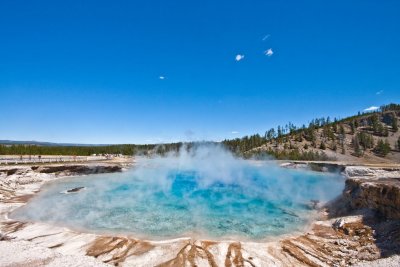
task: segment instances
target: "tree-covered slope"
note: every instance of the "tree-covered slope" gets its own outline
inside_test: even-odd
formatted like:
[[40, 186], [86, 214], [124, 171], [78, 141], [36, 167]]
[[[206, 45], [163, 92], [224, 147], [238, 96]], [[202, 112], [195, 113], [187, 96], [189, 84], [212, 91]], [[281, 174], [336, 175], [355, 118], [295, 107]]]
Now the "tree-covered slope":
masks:
[[297, 127], [291, 123], [267, 130], [263, 135], [257, 134], [231, 140], [224, 140], [223, 144], [236, 153], [245, 157], [263, 157], [267, 156], [279, 159], [308, 160], [345, 160], [358, 161], [362, 160], [375, 161], [389, 161], [400, 162], [399, 150], [400, 142], [400, 133], [398, 129], [400, 114], [400, 105], [396, 104], [384, 105], [374, 113], [360, 113], [356, 115], [342, 119], [320, 118], [314, 119], [306, 126]]

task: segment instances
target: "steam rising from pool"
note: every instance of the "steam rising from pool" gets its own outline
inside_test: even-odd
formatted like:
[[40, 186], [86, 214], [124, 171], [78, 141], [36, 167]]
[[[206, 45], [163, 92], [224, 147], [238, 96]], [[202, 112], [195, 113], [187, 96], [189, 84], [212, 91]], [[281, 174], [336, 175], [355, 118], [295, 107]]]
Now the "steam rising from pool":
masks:
[[[328, 201], [339, 195], [344, 185], [343, 177], [335, 174], [327, 174], [281, 168], [273, 164], [239, 159], [219, 146], [209, 146], [203, 145], [189, 151], [184, 148], [177, 154], [151, 159], [139, 159], [135, 168], [123, 173], [94, 175], [78, 178], [68, 178], [47, 185], [41, 193], [25, 206], [13, 213], [12, 217], [22, 220], [47, 222], [64, 225], [74, 228], [97, 231], [128, 233], [152, 239], [169, 238], [192, 235], [211, 238], [229, 238], [260, 239], [278, 235], [301, 229], [308, 221], [313, 212], [309, 206], [310, 200]], [[59, 194], [65, 190], [84, 185], [86, 190], [71, 194]]]

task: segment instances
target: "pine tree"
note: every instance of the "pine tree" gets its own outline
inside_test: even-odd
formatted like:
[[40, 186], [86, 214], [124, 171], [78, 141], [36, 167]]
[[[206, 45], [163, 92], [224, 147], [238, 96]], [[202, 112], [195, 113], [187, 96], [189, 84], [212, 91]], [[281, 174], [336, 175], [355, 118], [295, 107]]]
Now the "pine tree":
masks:
[[400, 152], [400, 136], [397, 141], [397, 147]]
[[389, 135], [388, 127], [386, 126], [384, 126], [383, 130], [382, 135], [386, 137]]
[[303, 132], [301, 132], [297, 135], [296, 136], [296, 141], [298, 142], [302, 142], [303, 140]]
[[336, 142], [333, 142], [332, 146], [332, 150], [335, 151], [337, 151], [337, 146]]
[[334, 133], [337, 133], [338, 132], [337, 123], [334, 123], [333, 125], [333, 129]]
[[367, 133], [361, 132], [357, 134], [357, 137], [360, 144], [364, 149], [364, 150], [369, 148], [373, 148], [374, 144], [374, 141], [372, 135]]
[[371, 116], [370, 119], [370, 125], [371, 125], [373, 130], [375, 133], [379, 133], [379, 129], [378, 129], [380, 122], [379, 124], [379, 119], [377, 115], [375, 114]]
[[398, 130], [397, 118], [395, 116], [392, 121], [392, 128], [394, 132], [397, 132]]
[[355, 132], [355, 125], [354, 120], [350, 123], [351, 129], [351, 134], [354, 134]]
[[283, 128], [280, 127], [282, 126], [278, 126], [277, 130], [278, 138], [280, 138], [282, 136], [283, 132]]
[[360, 146], [360, 145], [359, 141], [358, 136], [355, 136], [352, 140], [354, 150], [354, 154], [358, 157], [362, 156], [363, 154], [363, 152]]
[[374, 130], [375, 133], [382, 136], [384, 135], [384, 128], [383, 124], [378, 122], [376, 125], [377, 125], [376, 128], [376, 130]]
[[340, 123], [339, 132], [341, 135], [345, 135], [345, 130], [343, 125], [341, 124]]
[[324, 142], [321, 142], [320, 147], [319, 148], [323, 150], [327, 149], [326, 148], [326, 146]]
[[386, 138], [385, 143], [381, 138], [378, 142], [377, 146], [375, 148], [375, 152], [379, 155], [385, 157], [390, 151], [390, 145], [387, 139]]

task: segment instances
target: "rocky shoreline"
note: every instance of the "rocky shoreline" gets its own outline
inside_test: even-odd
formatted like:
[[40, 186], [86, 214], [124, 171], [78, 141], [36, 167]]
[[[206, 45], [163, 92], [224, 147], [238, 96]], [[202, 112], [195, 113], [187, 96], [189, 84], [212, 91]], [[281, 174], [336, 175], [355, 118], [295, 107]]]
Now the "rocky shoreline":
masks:
[[[371, 261], [379, 266], [385, 266], [395, 263], [399, 264], [400, 240], [400, 167], [379, 167], [341, 166], [339, 170], [347, 177], [345, 188], [342, 195], [337, 199], [327, 204], [321, 212], [324, 216], [323, 220], [314, 222], [306, 233], [283, 238], [279, 240], [261, 243], [257, 242], [221, 241], [196, 240], [189, 237], [164, 241], [152, 241], [140, 240], [130, 236], [111, 236], [77, 232], [66, 228], [40, 223], [31, 223], [15, 221], [8, 218], [7, 214], [25, 203], [45, 182], [68, 176], [121, 171], [130, 166], [129, 162], [112, 162], [108, 163], [74, 164], [33, 166], [0, 167], [0, 241], [0, 266], [107, 266], [111, 265], [118, 266], [336, 266], [361, 265], [371, 266]], [[332, 166], [320, 166], [322, 171], [326, 170], [331, 171]], [[305, 167], [295, 163], [289, 167]]]

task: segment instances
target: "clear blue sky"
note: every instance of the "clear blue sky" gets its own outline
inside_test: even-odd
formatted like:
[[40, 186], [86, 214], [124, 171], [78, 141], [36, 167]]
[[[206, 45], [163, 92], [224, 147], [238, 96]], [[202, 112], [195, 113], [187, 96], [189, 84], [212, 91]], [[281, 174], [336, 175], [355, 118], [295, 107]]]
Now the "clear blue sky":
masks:
[[400, 0], [319, 1], [231, 1], [164, 1], [32, 1], [2, 0], [0, 6], [0, 139], [87, 143], [145, 143], [193, 140], [217, 140], [264, 132], [271, 127], [290, 122], [301, 124], [319, 116], [343, 117], [372, 106], [400, 101]]

